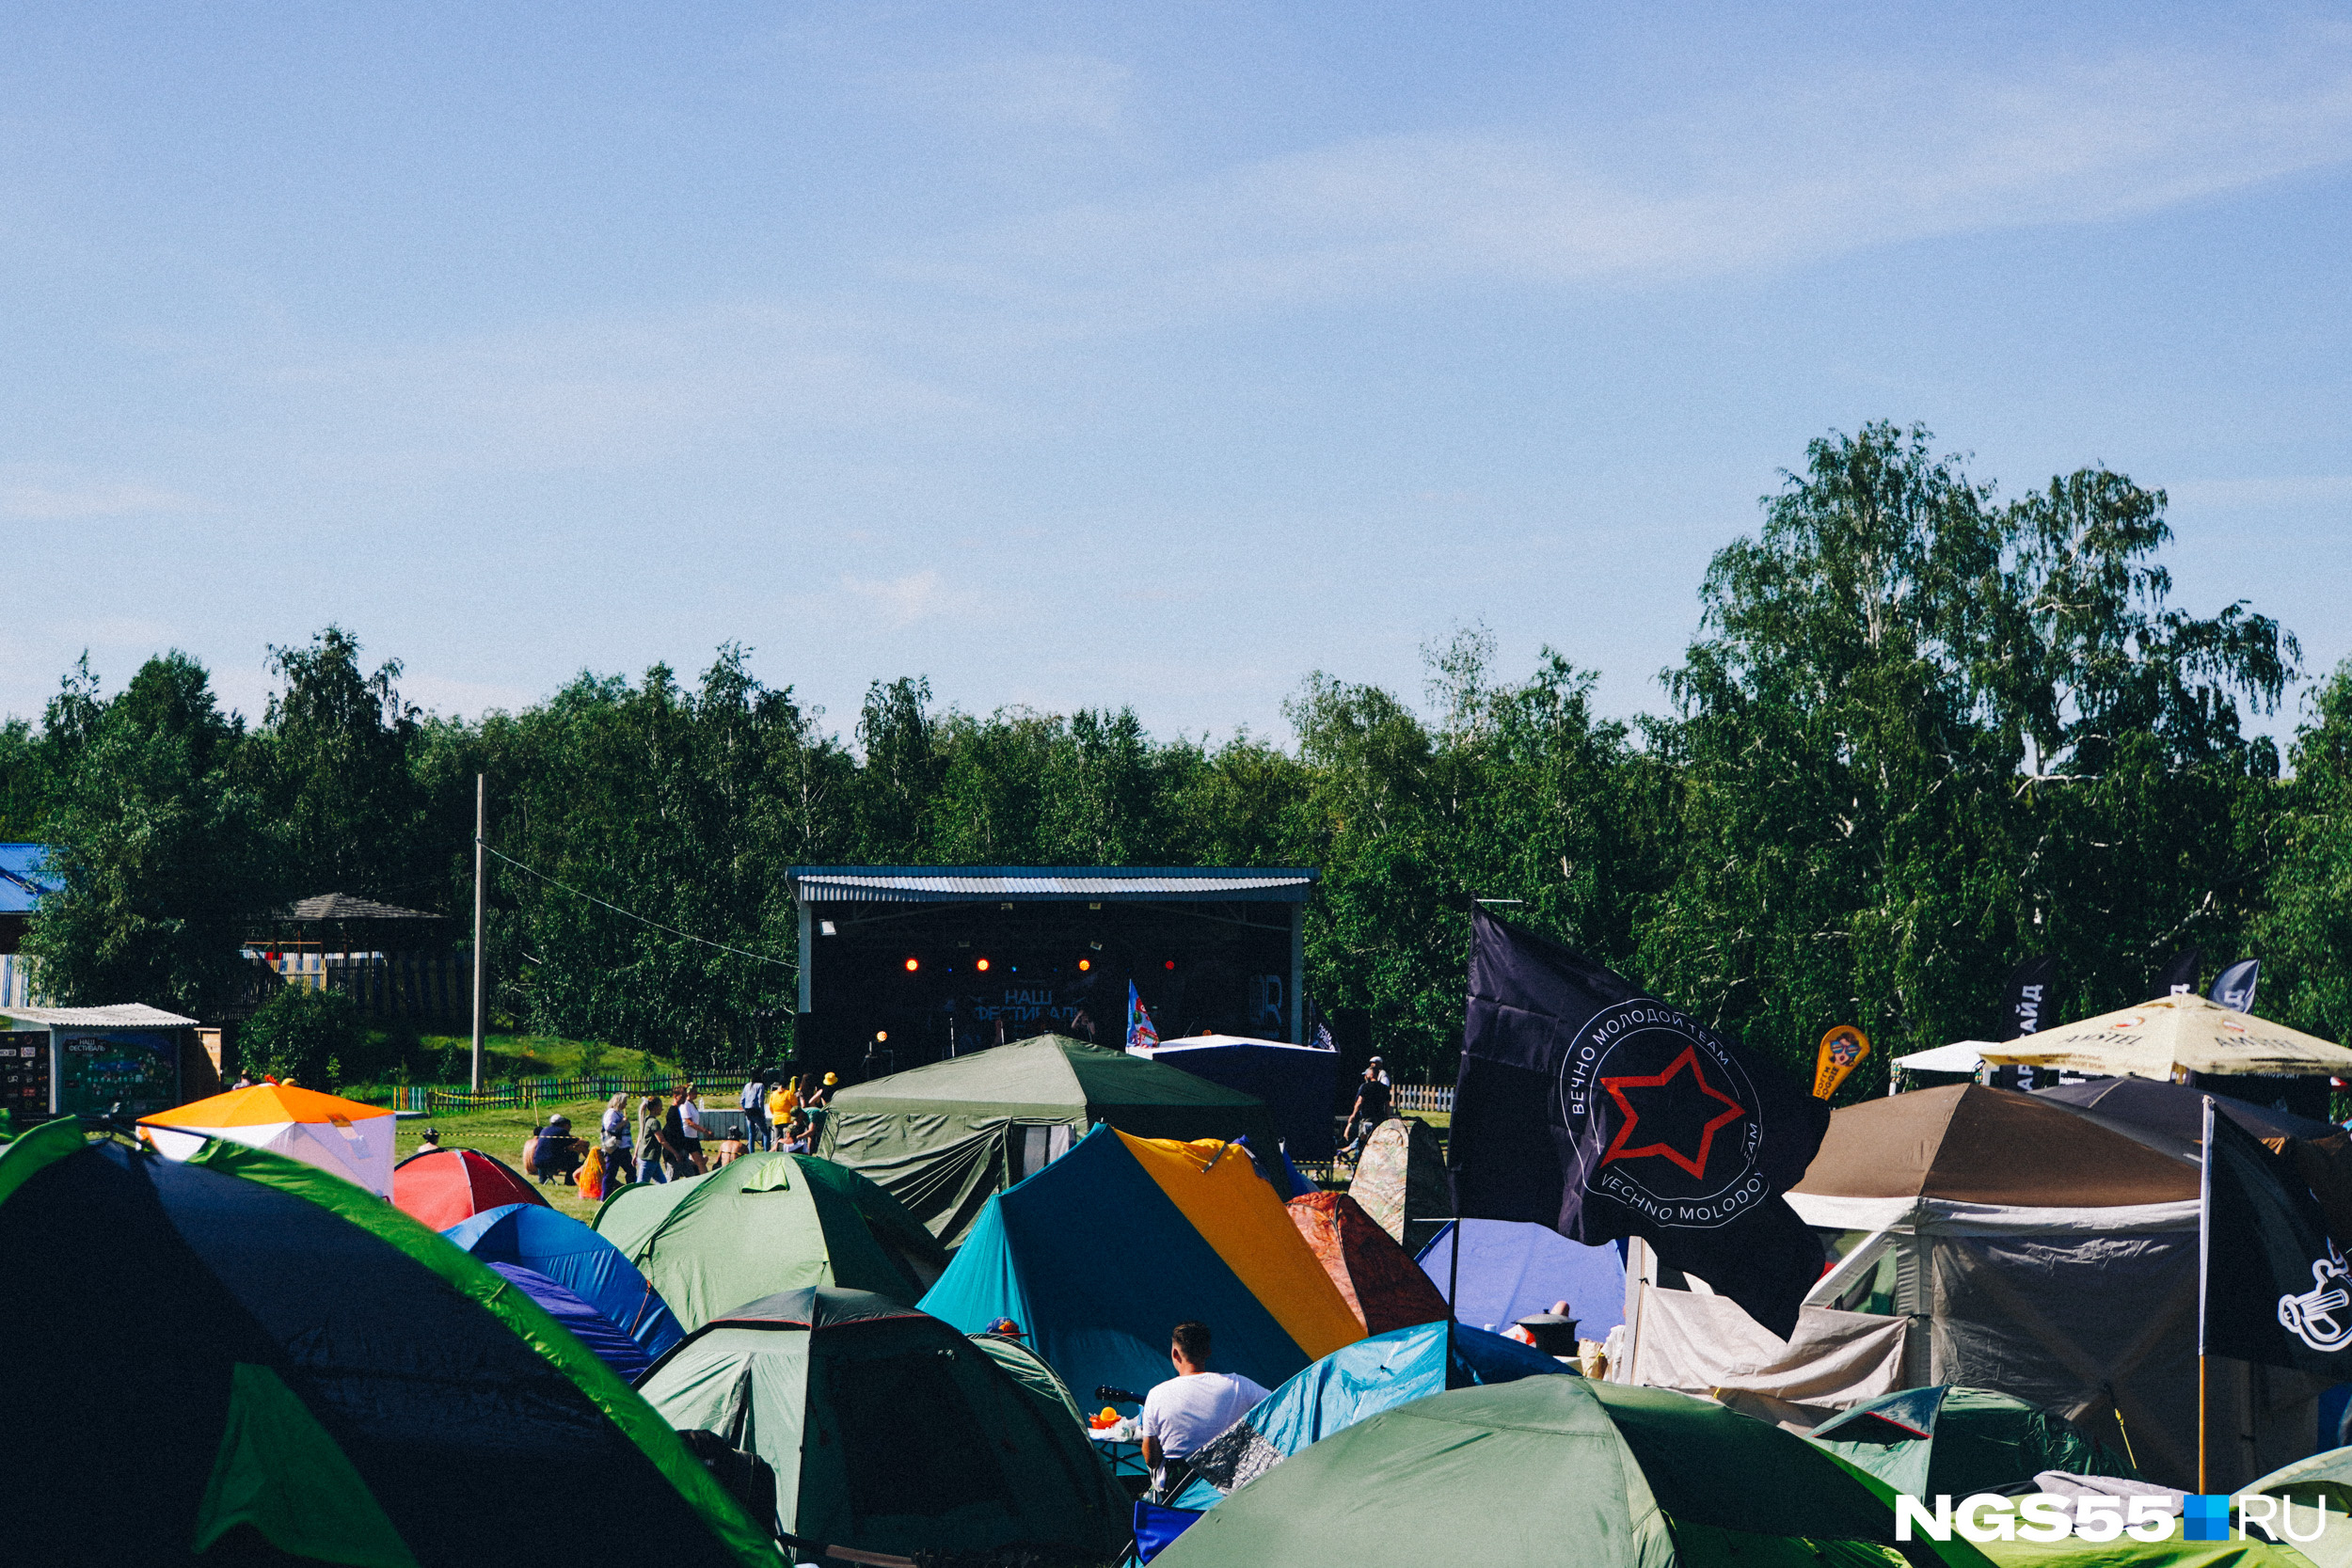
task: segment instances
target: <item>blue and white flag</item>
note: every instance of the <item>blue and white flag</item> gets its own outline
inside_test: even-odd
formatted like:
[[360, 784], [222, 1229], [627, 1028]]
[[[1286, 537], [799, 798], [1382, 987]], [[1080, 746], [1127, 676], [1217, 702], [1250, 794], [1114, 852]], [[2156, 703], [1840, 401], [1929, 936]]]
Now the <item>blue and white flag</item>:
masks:
[[1160, 1039], [1149, 1013], [1131, 980], [1129, 990], [1126, 1043], [1129, 1048], [1147, 1048], [1158, 1046]]
[[2210, 992], [2210, 1000], [2221, 1006], [2242, 1013], [2252, 1013], [2259, 977], [2260, 959], [2247, 958], [2229, 966], [2217, 979]]

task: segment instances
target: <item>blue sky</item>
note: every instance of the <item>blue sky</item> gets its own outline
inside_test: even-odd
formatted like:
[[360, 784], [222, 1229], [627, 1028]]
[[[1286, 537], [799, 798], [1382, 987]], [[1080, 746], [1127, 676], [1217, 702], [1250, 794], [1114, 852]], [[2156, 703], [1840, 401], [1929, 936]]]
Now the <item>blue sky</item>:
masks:
[[2342, 607], [2352, 578], [2352, 10], [2343, 7], [1869, 7], [596, 5], [13, 5], [0, 19], [0, 713], [34, 714], [83, 648], [111, 686], [161, 646], [187, 647], [249, 715], [267, 695], [264, 649], [338, 620], [406, 666], [409, 695], [445, 713], [529, 703], [580, 670], [698, 669], [726, 638], [846, 730], [868, 679], [917, 673], [967, 710], [1131, 704], [1157, 732], [1283, 734], [1280, 703], [1313, 668], [1420, 695], [1422, 644], [1483, 620], [1514, 673], [1548, 643], [1599, 673], [1607, 709], [1643, 711], [1694, 628], [1700, 574], [1814, 435], [1877, 418], [1923, 422], [2010, 491], [2097, 460], [2170, 492], [2179, 603], [2201, 612], [2244, 597], [2296, 630], [2316, 671], [2352, 654]]

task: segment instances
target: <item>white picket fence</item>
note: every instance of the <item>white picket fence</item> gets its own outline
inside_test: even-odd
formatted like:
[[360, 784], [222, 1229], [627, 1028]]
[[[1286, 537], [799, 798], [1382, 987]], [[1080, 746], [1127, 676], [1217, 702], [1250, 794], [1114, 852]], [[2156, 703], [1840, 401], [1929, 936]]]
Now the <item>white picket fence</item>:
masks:
[[1434, 1113], [1451, 1115], [1455, 1091], [1452, 1085], [1396, 1084], [1391, 1088], [1393, 1108], [1402, 1113]]

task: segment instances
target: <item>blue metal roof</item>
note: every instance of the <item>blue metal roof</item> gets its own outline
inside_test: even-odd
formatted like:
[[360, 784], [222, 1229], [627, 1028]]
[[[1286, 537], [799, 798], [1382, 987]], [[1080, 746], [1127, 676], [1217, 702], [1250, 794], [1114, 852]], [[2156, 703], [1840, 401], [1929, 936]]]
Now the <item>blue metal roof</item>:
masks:
[[1256, 901], [1303, 903], [1320, 874], [1311, 868], [1248, 867], [854, 866], [791, 866], [787, 877], [796, 895], [804, 902], [1112, 902]]
[[41, 894], [56, 891], [58, 884], [40, 876], [40, 871], [47, 847], [29, 843], [0, 843], [0, 914], [27, 913], [33, 911]]

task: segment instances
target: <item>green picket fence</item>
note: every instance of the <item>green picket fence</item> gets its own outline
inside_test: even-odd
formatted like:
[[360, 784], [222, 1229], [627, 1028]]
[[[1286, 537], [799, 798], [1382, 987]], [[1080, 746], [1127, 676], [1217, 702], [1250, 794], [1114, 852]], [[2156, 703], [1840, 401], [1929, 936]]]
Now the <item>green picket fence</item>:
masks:
[[389, 1090], [393, 1111], [425, 1115], [470, 1109], [527, 1107], [545, 1102], [568, 1102], [590, 1099], [608, 1100], [615, 1093], [668, 1095], [689, 1081], [714, 1090], [723, 1089], [723, 1102], [731, 1103], [735, 1093], [753, 1069], [723, 1067], [695, 1074], [641, 1075], [602, 1075], [524, 1079], [492, 1085], [478, 1093], [465, 1089], [432, 1085], [395, 1085]]

